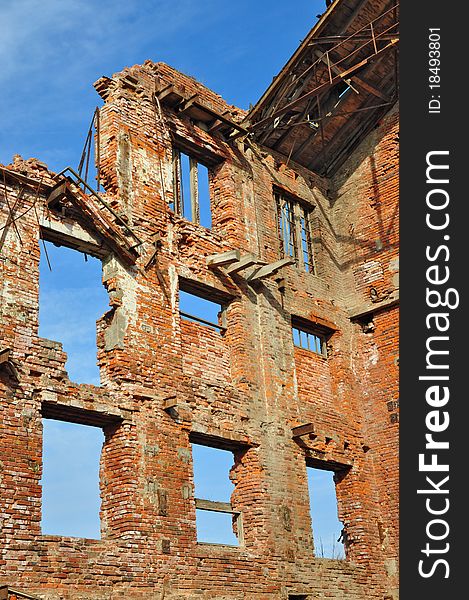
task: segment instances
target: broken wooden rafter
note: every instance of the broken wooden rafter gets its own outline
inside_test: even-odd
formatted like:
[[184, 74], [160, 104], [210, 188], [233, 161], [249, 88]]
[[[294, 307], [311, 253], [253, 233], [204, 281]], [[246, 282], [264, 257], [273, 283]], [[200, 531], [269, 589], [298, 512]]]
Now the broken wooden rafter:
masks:
[[249, 253], [244, 256], [225, 270], [225, 273], [231, 275], [239, 272], [249, 267], [260, 264], [258, 260], [253, 254]]
[[[353, 86], [352, 81], [359, 87], [368, 92], [380, 98], [385, 101], [389, 102], [389, 99], [383, 92], [361, 77], [357, 75], [353, 75], [351, 78], [345, 81], [354, 92], [359, 93]], [[315, 51], [315, 55], [323, 62], [325, 62], [324, 55], [319, 49]], [[340, 74], [341, 70], [335, 64], [331, 67], [336, 75]], [[329, 51], [329, 55], [334, 59]]]
[[[371, 41], [372, 39], [371, 35], [353, 36], [352, 39], [350, 35], [334, 35], [321, 37], [316, 38], [309, 43], [310, 46], [319, 45], [324, 43], [331, 44], [337, 44], [337, 42], [348, 41], [351, 39], [355, 42], [364, 42]], [[381, 35], [379, 39], [384, 41], [388, 41], [394, 38], [399, 37], [399, 33], [397, 32], [395, 33], [388, 33]]]
[[329, 81], [323, 83], [287, 104], [273, 113], [269, 116], [257, 122], [250, 126], [249, 131], [253, 132], [277, 118], [283, 115], [306, 99], [324, 92], [333, 87], [338, 83], [345, 80], [350, 77], [359, 70], [393, 48], [395, 48], [399, 41], [396, 37], [386, 45], [386, 46], [338, 74]]
[[109, 220], [105, 216], [101, 211], [96, 210], [90, 197], [85, 194], [71, 179], [68, 179], [66, 184], [67, 188], [67, 197], [75, 207], [79, 209], [88, 222], [95, 228], [100, 236], [104, 238], [105, 244], [128, 264], [134, 264], [138, 255], [128, 241], [117, 227]]
[[276, 273], [278, 271], [285, 266], [295, 264], [295, 260], [290, 257], [287, 257], [273, 263], [268, 264], [261, 267], [248, 276], [247, 279], [249, 282], [258, 281]]
[[217, 268], [240, 261], [240, 250], [236, 249], [232, 250], [207, 256], [206, 263], [209, 268]]
[[210, 107], [201, 99], [197, 93], [187, 97], [182, 89], [173, 84], [169, 84], [155, 91], [155, 97], [174, 109], [179, 114], [185, 114], [197, 121], [204, 122], [208, 127], [208, 131], [212, 133], [219, 131], [230, 139], [234, 139], [234, 137], [247, 134], [247, 130], [242, 126], [229, 118], [229, 111], [227, 110], [222, 113]]

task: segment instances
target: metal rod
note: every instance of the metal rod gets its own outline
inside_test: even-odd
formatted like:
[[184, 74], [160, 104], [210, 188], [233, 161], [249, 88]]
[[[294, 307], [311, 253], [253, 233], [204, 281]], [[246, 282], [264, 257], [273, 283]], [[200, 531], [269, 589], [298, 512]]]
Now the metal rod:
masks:
[[212, 327], [220, 330], [221, 331], [225, 331], [227, 327], [224, 327], [218, 324], [205, 320], [201, 318], [182, 311], [179, 311], [180, 315], [182, 316], [201, 323]]
[[88, 144], [86, 158], [85, 176], [84, 178], [85, 182], [87, 182], [88, 176], [89, 166], [91, 151], [92, 131], [91, 127], [89, 132], [88, 139]]
[[[14, 222], [18, 220], [24, 216], [33, 208], [37, 201], [39, 196], [39, 191], [42, 184], [43, 178], [43, 177], [39, 180], [34, 199], [32, 205], [27, 208], [24, 212], [14, 218]], [[24, 184], [21, 188], [14, 206], [13, 211], [19, 202], [22, 197], [24, 190]], [[0, 231], [4, 230], [8, 227], [9, 223], [7, 223], [1, 227], [0, 226]], [[12, 173], [10, 174], [15, 177]], [[3, 236], [5, 234], [2, 234], [2, 238]]]
[[100, 111], [98, 107], [96, 107], [94, 115], [94, 119], [96, 132], [96, 148], [95, 163], [97, 174], [97, 192], [99, 192], [101, 184], [100, 185], [101, 177], [101, 165], [100, 142]]
[[113, 210], [111, 206], [94, 190], [78, 175], [74, 169], [68, 166], [61, 171], [56, 175], [56, 178], [64, 174], [68, 171], [74, 175], [89, 191], [92, 195], [96, 197], [103, 206], [110, 211], [113, 215], [130, 234], [138, 241], [139, 245], [143, 244], [143, 242], [133, 231], [127, 224], [121, 216]]

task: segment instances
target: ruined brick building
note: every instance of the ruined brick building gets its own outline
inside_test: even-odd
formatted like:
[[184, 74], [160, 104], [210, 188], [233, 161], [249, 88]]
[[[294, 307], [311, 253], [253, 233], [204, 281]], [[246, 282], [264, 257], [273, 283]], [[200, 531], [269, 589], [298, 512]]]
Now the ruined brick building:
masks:
[[[121, 598], [247, 600], [339, 598], [356, 599], [397, 599], [398, 469], [398, 219], [397, 6], [384, 0], [337, 0], [331, 4], [256, 105], [247, 112], [226, 104], [220, 96], [165, 64], [148, 61], [94, 83], [103, 103], [96, 114], [95, 154], [100, 186], [96, 193], [70, 168], [56, 175], [38, 160], [18, 158], [1, 169], [0, 292], [0, 482], [1, 486], [0, 597], [84, 600]], [[73, 384], [65, 370], [66, 356], [60, 343], [38, 337], [38, 293], [41, 238], [101, 258], [110, 309], [97, 323], [97, 355], [102, 385]], [[101, 456], [101, 539], [93, 540], [41, 534], [42, 421], [43, 417], [102, 427], [106, 437]], [[315, 557], [306, 475], [307, 465], [334, 471], [339, 516], [344, 525], [346, 559], [336, 560]], [[234, 492], [228, 504], [194, 497], [192, 443], [232, 451]], [[237, 546], [198, 543], [195, 509], [229, 513], [239, 542]], [[179, 308], [179, 291], [219, 304], [219, 319], [215, 324], [188, 318]], [[203, 173], [208, 172], [209, 214], [199, 187]]]

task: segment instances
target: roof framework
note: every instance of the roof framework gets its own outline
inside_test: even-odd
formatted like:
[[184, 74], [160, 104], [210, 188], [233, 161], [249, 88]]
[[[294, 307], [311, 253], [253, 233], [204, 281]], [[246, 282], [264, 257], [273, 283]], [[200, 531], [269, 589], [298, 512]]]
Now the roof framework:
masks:
[[396, 1], [356, 0], [336, 0], [317, 23], [259, 101], [248, 114], [245, 125], [255, 141], [279, 152], [322, 175], [329, 176], [337, 170], [352, 150], [398, 100], [398, 77], [399, 7]]

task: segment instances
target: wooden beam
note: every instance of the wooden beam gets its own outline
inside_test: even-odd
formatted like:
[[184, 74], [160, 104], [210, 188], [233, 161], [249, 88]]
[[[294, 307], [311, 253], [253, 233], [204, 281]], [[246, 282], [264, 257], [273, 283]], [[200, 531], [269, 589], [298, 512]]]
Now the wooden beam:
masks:
[[377, 88], [365, 80], [357, 77], [352, 77], [353, 81], [360, 87], [361, 87], [366, 91], [374, 95], [387, 102], [389, 102], [389, 97], [383, 93]]
[[[325, 55], [324, 51], [323, 51], [318, 48], [313, 51], [313, 53], [323, 64], [328, 65], [326, 58], [325, 60]], [[330, 67], [333, 72], [337, 75], [339, 75], [341, 71], [339, 67], [338, 67], [334, 64], [333, 63]], [[356, 93], [359, 94], [359, 92], [360, 91], [356, 90], [351, 84], [349, 79], [348, 82], [346, 81], [351, 89]], [[331, 56], [330, 53], [329, 56]]]
[[237, 514], [237, 512], [233, 510], [231, 503], [214, 501], [207, 500], [201, 499], [196, 498], [195, 500], [196, 508], [199, 509], [217, 512], [220, 512], [232, 514]]
[[220, 129], [221, 127], [226, 126], [226, 122], [225, 124], [221, 119], [215, 118], [212, 123], [209, 127], [208, 129], [209, 133], [213, 133]]
[[351, 13], [348, 18], [342, 26], [342, 28], [340, 32], [340, 36], [346, 33], [347, 29], [351, 26], [353, 22], [360, 13], [365, 4], [370, 0], [361, 0], [356, 6], [354, 10]]
[[65, 182], [55, 187], [54, 187], [47, 198], [47, 203], [49, 208], [54, 208], [58, 203], [61, 200], [65, 197], [67, 189], [67, 183]]
[[10, 348], [7, 348], [0, 350], [0, 364], [7, 362], [10, 360], [10, 356], [11, 350]]
[[263, 266], [248, 277], [248, 281], [250, 282], [259, 280], [274, 274], [279, 270], [285, 266], [295, 264], [295, 260], [290, 257], [285, 258], [270, 264]]
[[305, 436], [304, 435], [314, 434], [315, 432], [315, 427], [313, 423], [310, 423], [292, 428], [292, 434], [293, 438]]
[[190, 98], [185, 99], [178, 105], [177, 110], [178, 113], [183, 113], [187, 111], [196, 101], [199, 95], [195, 94], [189, 97]]
[[163, 410], [168, 410], [178, 405], [177, 396], [170, 396], [164, 399]]
[[164, 87], [160, 90], [156, 92], [156, 97], [157, 95], [158, 100], [162, 100], [169, 95], [175, 92], [175, 89], [173, 84], [168, 84], [168, 85]]
[[217, 268], [224, 265], [231, 264], [240, 260], [240, 250], [236, 249], [232, 250], [207, 256], [206, 263], [209, 268]]
[[259, 264], [258, 260], [252, 253], [247, 254], [238, 261], [231, 266], [225, 269], [225, 273], [231, 275], [237, 273], [242, 270], [254, 265]]

